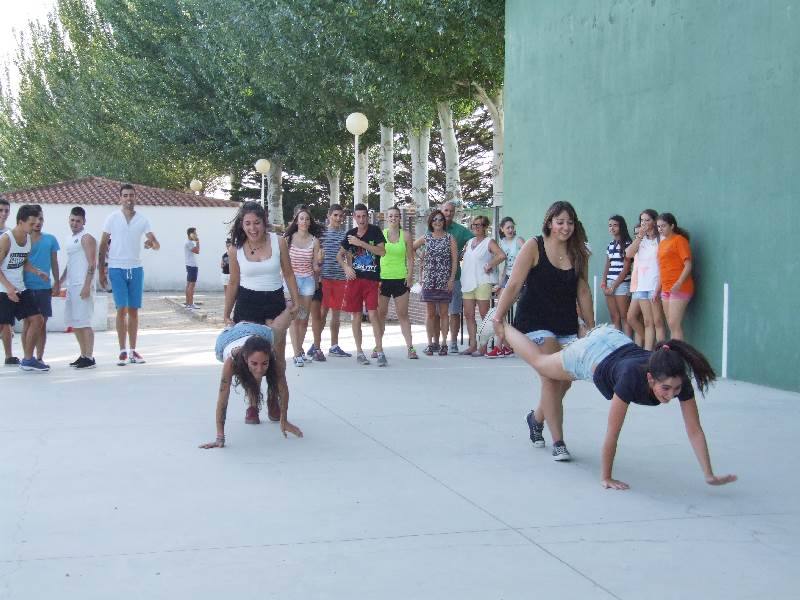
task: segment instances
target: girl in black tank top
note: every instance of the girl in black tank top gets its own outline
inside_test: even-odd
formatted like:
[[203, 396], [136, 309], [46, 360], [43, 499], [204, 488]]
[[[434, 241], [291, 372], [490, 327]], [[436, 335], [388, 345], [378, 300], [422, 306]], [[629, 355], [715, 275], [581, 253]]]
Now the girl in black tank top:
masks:
[[574, 266], [566, 270], [557, 268], [549, 261], [545, 249], [543, 236], [536, 236], [539, 254], [538, 264], [530, 269], [525, 281], [525, 287], [516, 312], [514, 326], [523, 333], [539, 330], [548, 330], [559, 336], [578, 335], [578, 325], [576, 309], [578, 283], [578, 277]]

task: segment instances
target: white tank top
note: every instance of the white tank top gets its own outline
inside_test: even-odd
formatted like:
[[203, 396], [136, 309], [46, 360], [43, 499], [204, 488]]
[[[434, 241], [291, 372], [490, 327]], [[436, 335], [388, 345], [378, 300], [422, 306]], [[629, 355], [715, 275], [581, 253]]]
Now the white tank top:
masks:
[[[30, 252], [31, 246], [30, 236], [26, 236], [26, 242], [24, 246], [17, 244], [16, 239], [10, 229], [1, 235], [8, 237], [10, 241], [9, 251], [3, 260], [0, 268], [3, 274], [10, 283], [19, 291], [24, 291], [26, 288], [24, 283], [23, 270], [25, 261]], [[6, 292], [5, 288], [0, 291]]]
[[260, 261], [248, 261], [243, 246], [237, 250], [237, 255], [240, 272], [240, 286], [253, 291], [275, 291], [281, 289], [283, 285], [280, 258], [279, 237], [274, 233], [267, 233], [272, 251], [269, 259]]
[[475, 289], [482, 284], [486, 283], [493, 284], [498, 282], [497, 270], [496, 268], [487, 274], [484, 270], [484, 265], [492, 260], [492, 255], [489, 249], [491, 238], [486, 237], [473, 249], [472, 244], [473, 240], [468, 241], [465, 247], [464, 256], [461, 268], [461, 286], [463, 292], [469, 292]]
[[79, 233], [72, 236], [69, 243], [65, 249], [67, 254], [67, 278], [66, 282], [67, 286], [75, 286], [84, 284], [89, 264], [84, 250], [82, 246], [82, 238], [89, 233], [84, 230]]

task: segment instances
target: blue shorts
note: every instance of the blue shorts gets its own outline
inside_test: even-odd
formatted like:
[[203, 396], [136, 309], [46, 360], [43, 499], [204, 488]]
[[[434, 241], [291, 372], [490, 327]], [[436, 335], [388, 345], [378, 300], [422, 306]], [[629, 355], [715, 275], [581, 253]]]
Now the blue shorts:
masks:
[[448, 314], [451, 315], [458, 315], [462, 313], [463, 309], [463, 299], [461, 285], [461, 283], [459, 279], [455, 280], [452, 294], [449, 305]]
[[223, 330], [219, 335], [215, 344], [215, 354], [218, 361], [223, 363], [223, 352], [226, 346], [235, 340], [256, 335], [263, 338], [272, 344], [273, 340], [272, 329], [265, 325], [250, 322], [242, 321], [229, 328]]
[[46, 289], [29, 289], [32, 294], [41, 315], [46, 318], [52, 317], [52, 288]]
[[316, 289], [316, 284], [315, 280], [313, 276], [295, 276], [298, 289], [299, 296], [314, 296]]
[[186, 265], [187, 278], [187, 282], [192, 283], [197, 282], [199, 267], [195, 266]]
[[578, 339], [576, 334], [564, 335], [559, 336], [548, 330], [535, 330], [526, 334], [527, 337], [537, 345], [543, 345], [545, 338], [554, 338], [562, 347]]
[[638, 291], [632, 292], [632, 300], [649, 300], [651, 301], [655, 299], [655, 291], [654, 290], [650, 291]]
[[604, 324], [591, 329], [585, 337], [566, 345], [561, 352], [562, 365], [565, 371], [569, 373], [577, 380], [592, 381], [595, 367], [614, 351], [622, 346], [633, 343], [632, 340], [611, 325]]
[[109, 279], [112, 289], [114, 301], [117, 309], [126, 308], [140, 309], [142, 305], [143, 287], [143, 267], [131, 268], [133, 269], [109, 268]]
[[[629, 279], [628, 281], [623, 281], [617, 288], [612, 295], [615, 296], [626, 296], [630, 294], [630, 287], [631, 283]], [[615, 278], [613, 279], [609, 279], [606, 284], [608, 288], [614, 286]]]

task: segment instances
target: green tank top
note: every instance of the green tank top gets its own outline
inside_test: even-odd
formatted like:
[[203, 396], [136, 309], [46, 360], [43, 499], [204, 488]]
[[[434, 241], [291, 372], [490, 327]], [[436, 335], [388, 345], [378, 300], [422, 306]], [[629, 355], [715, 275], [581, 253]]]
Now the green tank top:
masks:
[[400, 238], [398, 242], [393, 243], [389, 242], [389, 228], [382, 230], [386, 239], [385, 247], [386, 253], [380, 260], [380, 276], [382, 280], [403, 279], [407, 278], [406, 248], [405, 235], [401, 229], [400, 234]]

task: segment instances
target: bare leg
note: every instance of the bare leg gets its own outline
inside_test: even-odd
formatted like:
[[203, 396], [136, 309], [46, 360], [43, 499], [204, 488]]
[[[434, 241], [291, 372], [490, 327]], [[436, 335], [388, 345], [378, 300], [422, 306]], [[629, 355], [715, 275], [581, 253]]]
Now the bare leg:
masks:
[[375, 348], [377, 352], [383, 352], [382, 340], [383, 334], [383, 324], [377, 310], [370, 310], [368, 311], [370, 323], [372, 326], [373, 333], [375, 340]]
[[409, 306], [410, 293], [407, 292], [399, 297], [395, 297], [395, 307], [400, 325], [402, 334], [407, 347], [413, 347], [409, 314], [408, 310]]
[[636, 344], [643, 347], [644, 345], [645, 328], [640, 317], [641, 317], [640, 300], [633, 300], [628, 309], [626, 318], [629, 328], [633, 330], [634, 334], [634, 340]]
[[434, 304], [433, 329], [435, 337], [429, 337], [429, 343], [434, 344], [438, 344], [439, 338], [439, 333], [441, 329], [440, 318], [438, 307], [438, 304]]
[[[378, 319], [380, 337], [382, 341], [385, 330], [385, 324], [388, 313], [390, 298], [379, 294], [378, 303]], [[396, 309], [397, 311], [397, 303], [395, 303]], [[372, 330], [375, 330], [374, 325]]]
[[24, 319], [24, 325], [28, 335], [22, 338], [24, 359], [32, 359], [38, 337], [40, 334], [43, 327], [43, 317], [40, 315], [34, 315], [34, 316]]
[[123, 351], [127, 348], [126, 344], [127, 340], [127, 317], [128, 309], [124, 307], [122, 308], [118, 308], [116, 314], [116, 328], [120, 350]]
[[671, 299], [665, 303], [665, 311], [667, 315], [668, 324], [671, 334], [671, 338], [680, 340], [684, 340], [684, 334], [682, 324], [686, 309], [688, 305], [688, 300], [675, 299]]
[[666, 329], [663, 305], [660, 296], [657, 296], [651, 304], [652, 308], [653, 320], [655, 331], [655, 341], [660, 341], [666, 339]]
[[47, 325], [48, 317], [43, 317], [43, 323], [41, 332], [35, 344], [36, 355], [37, 359], [42, 360], [47, 337]]
[[439, 318], [441, 341], [441, 346], [446, 347], [447, 343], [448, 324], [448, 316], [449, 304], [444, 303], [442, 304], [438, 304], [439, 310]]
[[187, 282], [185, 292], [186, 302], [187, 306], [193, 304], [194, 300], [194, 295], [196, 284], [195, 282]]
[[138, 308], [128, 308], [128, 337], [131, 350], [136, 349], [139, 322], [138, 317]]
[[438, 332], [437, 328], [438, 324], [437, 304], [430, 302], [426, 302], [426, 332], [429, 345], [434, 343], [438, 338]]
[[353, 336], [356, 347], [358, 353], [364, 352], [362, 350], [362, 331], [361, 327], [362, 319], [362, 314], [360, 310], [356, 312], [351, 313], [352, 325], [351, 323]]
[[310, 311], [313, 342], [314, 347], [321, 350], [321, 336], [325, 323], [322, 317], [322, 310], [321, 301], [312, 301]]
[[[331, 310], [332, 315], [331, 318], [330, 328], [331, 336], [331, 346], [337, 346], [339, 343], [339, 334], [341, 318], [341, 310]], [[323, 322], [326, 320], [323, 318]]]
[[6, 360], [12, 356], [13, 349], [12, 348], [12, 333], [11, 326], [7, 325], [0, 325], [0, 337], [2, 340]]
[[[541, 347], [537, 345], [513, 326], [505, 324], [505, 339], [519, 357], [523, 359], [541, 375], [553, 380], [571, 382], [574, 378], [563, 369], [560, 351], [556, 348], [554, 353], [548, 353]], [[558, 346], [557, 342], [553, 341], [553, 346]]]
[[619, 316], [621, 328], [620, 329], [630, 338], [632, 334], [632, 328], [628, 323], [626, 317], [629, 308], [630, 298], [627, 296], [614, 296], [613, 298], [616, 305], [616, 309]]
[[475, 317], [475, 309], [476, 301], [473, 299], [463, 299], [463, 307], [468, 335], [468, 347], [463, 351], [470, 353], [476, 351], [476, 335], [477, 327]]
[[[489, 300], [478, 300], [477, 302], [478, 310], [481, 320], [485, 319], [487, 313], [488, 313], [490, 302]], [[486, 345], [479, 347], [480, 351], [485, 353]], [[477, 343], [477, 327], [476, 329], [476, 345]]]
[[643, 348], [646, 350], [652, 350], [656, 340], [656, 332], [653, 315], [654, 305], [650, 300], [645, 299], [637, 301], [640, 307], [644, 323], [644, 341]]
[[622, 316], [619, 313], [613, 296], [605, 295], [606, 302], [610, 320], [616, 329], [621, 330], [621, 325], [620, 321]]
[[450, 337], [453, 344], [457, 343], [460, 326], [460, 315], [449, 315]]

